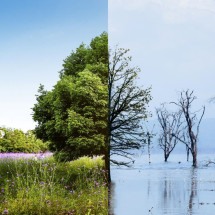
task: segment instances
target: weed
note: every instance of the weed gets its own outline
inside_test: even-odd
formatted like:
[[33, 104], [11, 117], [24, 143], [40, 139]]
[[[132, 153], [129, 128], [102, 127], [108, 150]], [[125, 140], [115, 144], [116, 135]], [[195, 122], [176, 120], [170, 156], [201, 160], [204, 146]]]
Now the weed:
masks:
[[105, 179], [105, 174], [103, 169], [104, 165], [103, 161], [100, 157], [92, 159], [87, 156], [71, 162], [56, 162], [52, 157], [40, 160], [28, 159], [0, 159], [0, 214], [29, 215], [64, 215], [68, 214], [75, 215], [106, 215], [108, 210], [107, 187]]

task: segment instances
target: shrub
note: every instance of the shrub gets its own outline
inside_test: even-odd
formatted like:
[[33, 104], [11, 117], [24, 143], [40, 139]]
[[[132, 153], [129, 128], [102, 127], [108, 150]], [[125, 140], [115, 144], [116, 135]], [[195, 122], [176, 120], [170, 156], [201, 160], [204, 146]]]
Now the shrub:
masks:
[[0, 128], [0, 152], [24, 152], [28, 153], [33, 152], [35, 153], [43, 151], [41, 152], [43, 152], [47, 150], [48, 148], [48, 144], [36, 138], [36, 137], [33, 132], [34, 131], [29, 131], [25, 133], [21, 130], [17, 129], [5, 128]]

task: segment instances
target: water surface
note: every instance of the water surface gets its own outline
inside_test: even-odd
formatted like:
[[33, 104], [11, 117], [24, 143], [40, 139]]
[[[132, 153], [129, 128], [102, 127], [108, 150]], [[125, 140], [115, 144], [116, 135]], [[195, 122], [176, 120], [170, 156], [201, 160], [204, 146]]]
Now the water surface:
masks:
[[186, 162], [186, 156], [178, 154], [171, 157], [169, 162], [164, 163], [162, 155], [153, 155], [151, 164], [148, 163], [147, 156], [141, 156], [137, 158], [133, 167], [131, 168], [122, 168], [112, 167], [111, 173], [114, 186], [114, 191], [112, 194], [112, 206], [114, 210], [114, 215], [165, 215], [215, 215], [215, 165], [205, 166], [207, 160], [215, 158], [215, 155], [200, 155], [198, 159], [198, 168], [193, 168], [191, 162]]

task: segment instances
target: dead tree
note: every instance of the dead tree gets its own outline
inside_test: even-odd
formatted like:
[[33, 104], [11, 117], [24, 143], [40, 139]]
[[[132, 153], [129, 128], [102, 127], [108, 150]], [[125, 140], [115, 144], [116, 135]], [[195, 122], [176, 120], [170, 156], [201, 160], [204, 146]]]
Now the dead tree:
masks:
[[192, 112], [191, 111], [191, 106], [193, 102], [196, 98], [193, 94], [193, 91], [186, 90], [181, 92], [180, 97], [178, 102], [171, 102], [173, 103], [179, 107], [180, 111], [182, 111], [183, 115], [185, 119], [186, 127], [185, 127], [187, 134], [187, 140], [184, 138], [179, 137], [178, 135], [174, 133], [174, 136], [179, 140], [186, 145], [188, 151], [189, 150], [190, 151], [193, 159], [193, 166], [196, 167], [197, 165], [197, 146], [199, 131], [200, 124], [202, 120], [203, 116], [205, 112], [205, 107], [204, 105], [198, 121], [197, 114], [200, 111]]
[[153, 137], [157, 134], [153, 133], [154, 126], [156, 125], [153, 125], [153, 127], [151, 131], [150, 131], [147, 129], [146, 128], [147, 131], [145, 135], [146, 135], [145, 141], [147, 145], [148, 152], [149, 164], [151, 163], [151, 149], [153, 148], [152, 144], [152, 141]]
[[178, 142], [178, 138], [175, 137], [176, 134], [178, 137], [182, 137], [182, 124], [181, 117], [182, 113], [180, 111], [178, 112], [171, 112], [173, 113], [168, 112], [164, 106], [163, 104], [162, 107], [158, 109], [156, 109], [156, 112], [161, 129], [161, 132], [158, 140], [160, 148], [163, 150], [164, 154], [164, 161], [167, 162], [168, 158]]
[[189, 156], [190, 150], [188, 146], [186, 144], [186, 149], [187, 161], [189, 161]]

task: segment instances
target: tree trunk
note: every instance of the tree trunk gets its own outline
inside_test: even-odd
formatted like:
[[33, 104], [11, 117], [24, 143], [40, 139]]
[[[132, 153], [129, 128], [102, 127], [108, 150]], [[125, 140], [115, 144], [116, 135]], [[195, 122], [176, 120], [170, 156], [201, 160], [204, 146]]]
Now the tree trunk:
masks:
[[187, 163], [189, 160], [189, 149], [186, 145], [187, 157]]
[[193, 155], [193, 167], [197, 167], [197, 147], [195, 143], [193, 150], [192, 157]]
[[165, 158], [164, 161], [167, 162], [168, 158], [168, 157], [165, 153], [164, 158]]
[[105, 157], [105, 166], [106, 176], [108, 184], [110, 184], [111, 180], [110, 167], [110, 157], [109, 152], [106, 152]]

